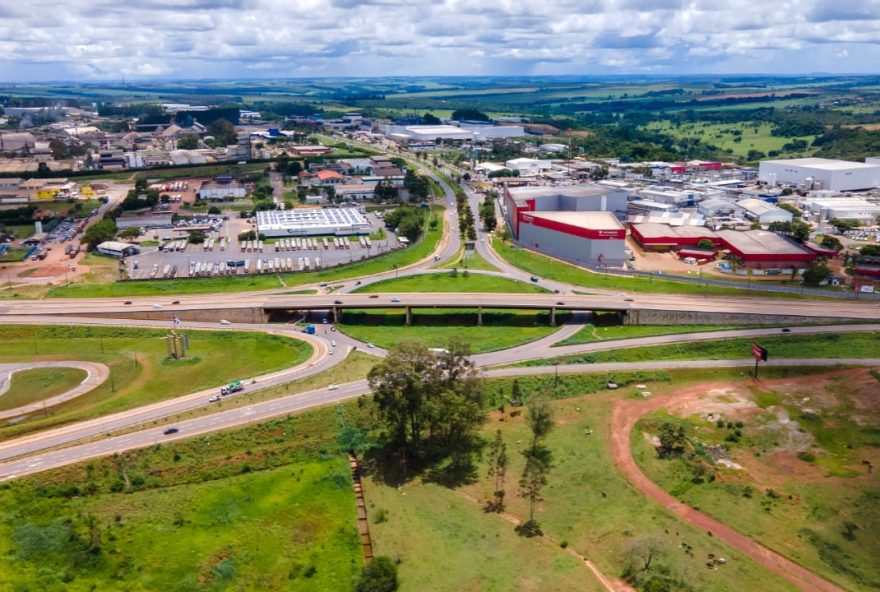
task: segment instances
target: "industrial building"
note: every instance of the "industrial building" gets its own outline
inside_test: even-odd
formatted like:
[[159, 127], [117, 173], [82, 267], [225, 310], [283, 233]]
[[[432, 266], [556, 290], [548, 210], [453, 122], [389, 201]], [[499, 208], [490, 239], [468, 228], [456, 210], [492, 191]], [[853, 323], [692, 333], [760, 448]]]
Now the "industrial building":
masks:
[[807, 189], [826, 189], [836, 191], [844, 191], [863, 190], [880, 187], [880, 163], [867, 162], [863, 163], [821, 158], [801, 158], [795, 159], [760, 161], [758, 179], [769, 185], [784, 184], [803, 187]]
[[216, 181], [207, 181], [203, 183], [198, 192], [199, 198], [216, 201], [239, 199], [246, 197], [247, 193], [246, 189], [243, 184], [237, 181], [220, 182]]
[[138, 247], [128, 243], [117, 241], [106, 241], [96, 246], [97, 252], [112, 257], [121, 258], [141, 253]]
[[676, 251], [681, 256], [695, 256], [699, 243], [703, 240], [713, 242], [713, 249], [726, 249], [740, 261], [743, 267], [758, 269], [800, 269], [820, 255], [829, 256], [830, 252], [819, 247], [813, 249], [773, 232], [760, 230], [739, 231], [731, 230], [712, 231], [712, 229], [688, 226], [674, 227], [661, 224], [632, 224], [631, 229], [632, 236], [645, 250], [662, 251]]
[[834, 218], [856, 220], [871, 225], [880, 215], [880, 204], [870, 202], [862, 198], [844, 197], [831, 197], [827, 198], [809, 199], [805, 202], [806, 207], [811, 213], [818, 214], [822, 220], [830, 220]]
[[383, 129], [386, 137], [399, 143], [417, 142], [418, 143], [434, 142], [437, 140], [464, 141], [483, 141], [492, 139], [521, 137], [525, 135], [524, 126], [494, 126], [490, 124], [461, 124], [461, 126], [447, 125], [388, 125]]
[[582, 264], [596, 266], [621, 266], [625, 259], [625, 229], [613, 213], [602, 211], [590, 211], [586, 212], [530, 212], [522, 214], [520, 227], [519, 244], [552, 256]]
[[627, 210], [627, 196], [626, 192], [599, 185], [579, 185], [575, 186], [545, 187], [505, 187], [502, 210], [515, 238], [519, 237], [520, 218], [524, 212], [553, 212], [607, 211], [613, 213], [620, 219], [625, 219]]
[[749, 198], [736, 202], [736, 206], [743, 210], [747, 218], [763, 225], [767, 225], [776, 222], [791, 222], [793, 218], [793, 213], [778, 207], [760, 199]]
[[158, 213], [127, 215], [122, 215], [116, 219], [117, 228], [121, 230], [128, 228], [171, 228], [173, 225], [172, 221], [173, 215], [171, 212], [165, 213]]
[[354, 208], [299, 208], [287, 210], [280, 210], [258, 211], [256, 215], [257, 232], [267, 237], [335, 235], [337, 236], [369, 234], [370, 226], [365, 217]]
[[621, 266], [625, 258], [625, 229], [619, 220], [626, 216], [626, 193], [613, 189], [596, 185], [586, 186], [504, 188], [504, 204], [502, 208], [513, 235], [519, 243], [528, 248], [579, 264], [595, 266], [600, 265]]

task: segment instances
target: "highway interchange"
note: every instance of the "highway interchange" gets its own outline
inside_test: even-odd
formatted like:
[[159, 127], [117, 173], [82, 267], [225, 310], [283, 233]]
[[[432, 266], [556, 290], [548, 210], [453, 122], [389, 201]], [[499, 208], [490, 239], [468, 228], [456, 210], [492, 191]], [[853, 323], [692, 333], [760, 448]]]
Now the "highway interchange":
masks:
[[[776, 299], [761, 297], [709, 298], [686, 295], [656, 294], [623, 294], [619, 292], [590, 289], [590, 294], [574, 294], [575, 286], [540, 278], [539, 284], [550, 292], [543, 294], [366, 294], [351, 291], [378, 281], [411, 274], [447, 272], [434, 268], [460, 253], [461, 244], [452, 190], [443, 180], [424, 168], [445, 190], [448, 203], [444, 216], [444, 237], [433, 253], [413, 265], [369, 276], [333, 282], [334, 292], [327, 293], [324, 285], [303, 286], [316, 289], [317, 294], [285, 294], [286, 290], [172, 297], [133, 297], [125, 303], [115, 298], [0, 301], [0, 323], [85, 324], [142, 327], [171, 327], [169, 320], [141, 320], [120, 315], [161, 311], [170, 317], [188, 311], [263, 307], [267, 309], [326, 310], [337, 308], [447, 307], [486, 308], [519, 307], [575, 311], [571, 321], [547, 337], [515, 348], [472, 356], [475, 363], [490, 376], [507, 376], [554, 371], [554, 367], [488, 368], [529, 360], [620, 348], [735, 337], [756, 337], [781, 333], [778, 327], [657, 336], [559, 347], [551, 345], [576, 333], [590, 319], [584, 310], [666, 310], [789, 315], [879, 322], [876, 326], [847, 324], [790, 328], [791, 334], [880, 330], [880, 308], [873, 303]], [[94, 437], [120, 430], [130, 430], [156, 420], [205, 407], [216, 389], [192, 393], [93, 420], [83, 421], [0, 443], [0, 481], [125, 450], [225, 429], [368, 394], [366, 382], [362, 380], [325, 389], [276, 398], [232, 409], [222, 409], [174, 424], [178, 432], [166, 435], [163, 429], [146, 428], [94, 441]], [[315, 352], [304, 364], [274, 373], [246, 379], [246, 394], [324, 372], [344, 359], [345, 355], [328, 355], [332, 347], [325, 327], [312, 337], [284, 324], [244, 323], [220, 326], [215, 322], [181, 322], [180, 329], [266, 331], [309, 341]], [[492, 249], [486, 233], [478, 229], [476, 251], [500, 271], [484, 273], [529, 282], [532, 276], [501, 259]], [[356, 348], [379, 357], [386, 353], [337, 332], [332, 334], [340, 353]], [[589, 371], [610, 372], [622, 369], [620, 365], [560, 366], [560, 373]], [[743, 362], [695, 361], [693, 367], [732, 365]], [[665, 368], [667, 363], [626, 364], [626, 368]], [[470, 207], [477, 212], [479, 195], [466, 187]], [[814, 364], [842, 364], [841, 360], [807, 360]], [[871, 365], [876, 360], [847, 360], [854, 365]], [[686, 367], [679, 361], [673, 367]]]

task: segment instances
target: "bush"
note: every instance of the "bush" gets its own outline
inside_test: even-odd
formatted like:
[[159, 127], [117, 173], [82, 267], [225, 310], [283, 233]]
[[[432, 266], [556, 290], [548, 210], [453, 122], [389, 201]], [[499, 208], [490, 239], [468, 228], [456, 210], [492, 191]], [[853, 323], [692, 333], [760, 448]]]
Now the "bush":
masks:
[[363, 568], [360, 578], [355, 588], [356, 592], [393, 592], [398, 589], [397, 568], [393, 561], [388, 556], [378, 556]]

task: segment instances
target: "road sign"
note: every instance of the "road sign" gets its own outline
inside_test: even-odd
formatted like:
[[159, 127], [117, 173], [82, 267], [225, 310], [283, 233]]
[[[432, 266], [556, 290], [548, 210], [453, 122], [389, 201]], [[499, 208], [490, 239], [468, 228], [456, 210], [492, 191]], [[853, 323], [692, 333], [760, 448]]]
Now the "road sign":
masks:
[[768, 350], [756, 343], [752, 343], [751, 348], [753, 356], [755, 360], [754, 378], [757, 379], [758, 375], [758, 366], [760, 361], [768, 361]]

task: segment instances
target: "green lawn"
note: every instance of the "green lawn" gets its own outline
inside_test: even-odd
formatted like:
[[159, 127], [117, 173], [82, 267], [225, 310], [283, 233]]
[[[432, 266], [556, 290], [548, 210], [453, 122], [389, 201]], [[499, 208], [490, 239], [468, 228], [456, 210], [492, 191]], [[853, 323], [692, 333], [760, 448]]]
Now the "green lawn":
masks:
[[254, 332], [186, 331], [189, 341], [188, 357], [181, 360], [166, 360], [165, 331], [159, 330], [64, 326], [29, 326], [8, 325], [0, 327], [0, 362], [76, 360], [101, 362], [111, 368], [111, 379], [87, 394], [50, 409], [47, 417], [34, 417], [24, 422], [0, 428], [0, 437], [10, 437], [87, 418], [124, 410], [219, 385], [232, 380], [250, 377], [295, 365], [307, 359], [312, 352], [311, 346], [302, 341]]
[[[164, 487], [158, 484], [134, 493], [100, 493], [69, 499], [38, 494], [33, 486], [20, 483], [0, 493], [0, 588], [11, 590], [117, 591], [190, 590], [289, 590], [349, 591], [363, 564], [355, 519], [355, 506], [347, 463], [341, 456], [328, 459], [305, 459], [288, 466], [201, 483]], [[140, 468], [132, 465], [128, 470], [143, 474]]]
[[10, 387], [4, 394], [0, 395], [0, 410], [7, 410], [52, 397], [70, 390], [84, 381], [88, 373], [78, 368], [40, 368], [15, 372], [12, 376]]
[[751, 357], [751, 344], [757, 342], [768, 349], [770, 358], [880, 358], [880, 333], [872, 332], [842, 334], [832, 333], [809, 335], [779, 335], [756, 338], [721, 339], [714, 341], [703, 341], [639, 347], [572, 355], [525, 362], [517, 365], [530, 366], [552, 365], [557, 362], [564, 364], [615, 362], [633, 362], [663, 360], [734, 359], [747, 359]]
[[469, 257], [464, 258], [464, 249], [462, 248], [452, 260], [437, 267], [451, 269], [455, 268], [460, 270], [465, 269], [475, 270], [498, 271], [497, 267], [490, 263], [474, 250]]
[[[738, 394], [770, 409], [746, 409], [742, 414], [724, 413], [727, 421], [741, 420], [741, 438], [734, 442], [729, 440], [735, 429], [720, 426], [697, 415], [682, 419], [659, 411], [641, 420], [631, 436], [634, 457], [649, 477], [686, 504], [694, 506], [849, 590], [876, 590], [880, 579], [880, 566], [875, 557], [880, 544], [880, 483], [861, 461], [867, 459], [878, 460], [877, 409], [864, 409], [858, 422], [853, 419], [855, 397], [865, 400], [864, 369], [816, 379], [819, 390], [800, 385], [795, 389], [780, 384], [736, 389]], [[714, 481], [695, 480], [692, 466], [683, 459], [661, 460], [642, 434], [656, 434], [661, 421], [685, 425], [693, 443], [725, 446], [733, 460], [745, 466], [747, 470], [729, 470], [717, 464], [710, 466]], [[789, 440], [775, 412], [783, 407], [797, 424], [798, 433], [811, 436], [814, 443], [805, 450], [812, 456], [799, 458], [785, 449]], [[806, 406], [817, 411], [818, 419], [804, 419]], [[857, 525], [849, 539], [844, 534], [846, 523]], [[804, 389], [810, 389], [810, 402], [804, 403]]]
[[436, 293], [462, 293], [467, 292], [490, 293], [541, 293], [549, 291], [538, 286], [502, 277], [478, 274], [470, 274], [466, 275], [460, 271], [454, 278], [448, 273], [424, 274], [384, 280], [358, 288], [353, 292], [376, 293], [417, 293], [421, 292]]
[[341, 331], [361, 341], [373, 343], [380, 347], [387, 348], [402, 340], [420, 340], [430, 347], [445, 347], [449, 340], [456, 337], [469, 342], [474, 353], [479, 353], [504, 349], [539, 339], [555, 331], [556, 327], [550, 326], [546, 313], [535, 314], [531, 312], [519, 313], [507, 311], [485, 310], [483, 314], [484, 326], [477, 326], [477, 311], [436, 309], [413, 312], [413, 325], [405, 327], [405, 314], [397, 311], [362, 311], [346, 309], [339, 327]]
[[748, 291], [743, 289], [709, 285], [640, 276], [628, 277], [593, 272], [520, 248], [515, 247], [502, 241], [493, 241], [493, 247], [498, 254], [509, 263], [529, 273], [552, 280], [579, 286], [608, 290], [618, 290], [630, 292], [736, 296], [743, 296], [758, 293], [762, 296], [782, 298], [804, 298], [801, 294], [754, 290]]
[[[298, 286], [311, 283], [341, 280], [383, 272], [410, 265], [428, 256], [437, 246], [443, 235], [442, 222], [434, 230], [427, 226], [424, 238], [410, 247], [382, 256], [326, 270], [312, 272], [241, 277], [226, 277], [189, 280], [174, 280], [127, 282], [81, 283], [52, 288], [44, 295], [48, 297], [78, 297], [82, 298], [101, 297], [118, 297], [148, 295], [175, 295], [264, 290]], [[435, 210], [437, 216], [442, 218], [441, 207], [437, 206]]]
[[717, 331], [739, 328], [743, 327], [731, 325], [606, 325], [600, 324], [588, 324], [574, 335], [553, 345], [554, 347], [590, 343], [599, 341], [624, 339], [671, 334]]

